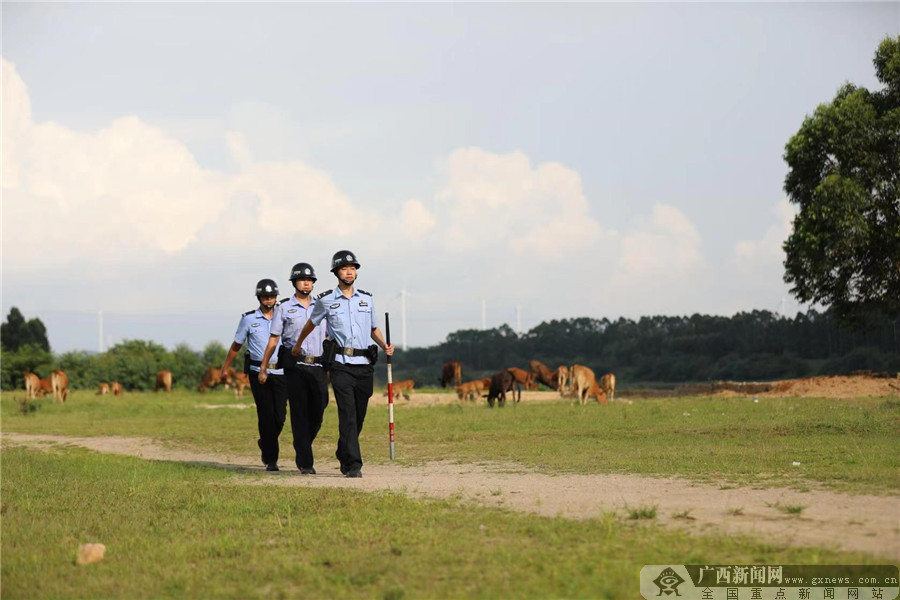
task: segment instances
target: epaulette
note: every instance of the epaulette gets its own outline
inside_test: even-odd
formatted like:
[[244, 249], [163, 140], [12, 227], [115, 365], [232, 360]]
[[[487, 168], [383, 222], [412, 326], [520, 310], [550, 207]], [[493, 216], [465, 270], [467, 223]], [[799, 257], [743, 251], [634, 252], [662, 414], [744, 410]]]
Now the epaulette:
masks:
[[333, 292], [333, 290], [328, 290], [316, 296], [316, 298], [317, 300], [322, 298]]
[[255, 312], [256, 309], [252, 309], [242, 314], [242, 317], [245, 316], [249, 315]]
[[280, 300], [279, 300], [277, 304], [279, 305], [289, 301], [290, 299], [290, 297], [286, 297]]
[[371, 296], [373, 295], [369, 292], [361, 289], [358, 289], [357, 291], [365, 295]]

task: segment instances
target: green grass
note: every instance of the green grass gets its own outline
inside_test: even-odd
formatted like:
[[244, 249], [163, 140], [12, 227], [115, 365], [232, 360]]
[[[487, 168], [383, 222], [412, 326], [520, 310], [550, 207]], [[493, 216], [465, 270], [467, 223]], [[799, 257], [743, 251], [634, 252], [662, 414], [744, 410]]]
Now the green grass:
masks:
[[[2, 597], [21, 598], [611, 598], [638, 597], [638, 575], [643, 564], [876, 564], [883, 562], [864, 555], [782, 547], [738, 537], [692, 536], [644, 521], [630, 521], [609, 515], [586, 521], [546, 518], [444, 501], [413, 500], [390, 493], [366, 493], [340, 489], [243, 485], [265, 477], [200, 466], [151, 461], [59, 447], [46, 451], [4, 446], [2, 454]], [[104, 543], [108, 550], [102, 563], [80, 567], [73, 564], [78, 544], [92, 542]]]
[[[631, 473], [660, 476], [675, 476], [730, 484], [787, 486], [803, 489], [822, 486], [853, 492], [895, 493], [900, 491], [900, 404], [894, 399], [863, 398], [850, 400], [791, 398], [763, 398], [756, 404], [745, 398], [688, 398], [638, 400], [632, 405], [615, 404], [578, 406], [566, 401], [513, 405], [489, 410], [484, 403], [417, 408], [395, 405], [397, 463], [409, 465], [435, 460], [511, 462], [543, 473]], [[16, 394], [4, 393], [0, 407], [4, 431], [96, 436], [105, 435], [146, 436], [204, 450], [255, 453], [255, 410], [226, 409], [208, 410], [196, 407], [201, 403], [235, 403], [230, 393], [129, 394], [122, 398], [99, 397], [79, 390], [65, 406], [40, 399], [34, 412], [20, 413]], [[372, 403], [361, 439], [364, 458], [370, 462], [388, 462], [387, 407]], [[332, 400], [315, 451], [331, 455], [336, 442], [337, 416]], [[239, 402], [253, 403], [249, 395]]]

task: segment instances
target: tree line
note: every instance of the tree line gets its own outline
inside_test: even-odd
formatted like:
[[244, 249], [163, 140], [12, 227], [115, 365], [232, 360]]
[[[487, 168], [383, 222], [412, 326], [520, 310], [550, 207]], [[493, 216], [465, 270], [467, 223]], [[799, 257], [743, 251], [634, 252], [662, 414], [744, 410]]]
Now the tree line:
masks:
[[[511, 366], [527, 367], [530, 360], [537, 359], [553, 369], [560, 365], [584, 364], [598, 373], [614, 372], [622, 386], [728, 380], [760, 381], [821, 375], [849, 374], [858, 371], [900, 373], [900, 319], [892, 319], [878, 312], [869, 313], [851, 329], [829, 311], [810, 310], [785, 319], [769, 311], [742, 312], [729, 317], [704, 315], [643, 317], [638, 320], [579, 318], [546, 321], [520, 336], [507, 325], [488, 330], [461, 330], [449, 334], [445, 341], [435, 346], [396, 351], [393, 360], [394, 380], [414, 379], [418, 388], [438, 385], [442, 364], [455, 359], [463, 363], [465, 380], [481, 377]], [[176, 388], [195, 390], [207, 368], [223, 364], [227, 349], [218, 342], [210, 342], [199, 352], [182, 343], [171, 350], [149, 340], [125, 340], [101, 354], [75, 350], [58, 355], [51, 353], [43, 325], [36, 319], [26, 323], [14, 307], [2, 330], [2, 388], [7, 390], [21, 388], [23, 375], [28, 369], [45, 378], [55, 368], [66, 372], [74, 389], [94, 389], [102, 381], [119, 381], [127, 391], [152, 390], [158, 370], [171, 370]], [[375, 371], [383, 379], [384, 368]]]
[[729, 317], [704, 315], [643, 317], [637, 320], [578, 318], [547, 321], [518, 336], [508, 325], [489, 330], [465, 330], [452, 333], [438, 346], [395, 351], [393, 372], [396, 379], [414, 378], [418, 387], [437, 384], [444, 361], [459, 360], [464, 366], [464, 379], [474, 379], [513, 365], [527, 369], [528, 362], [535, 358], [553, 369], [560, 365], [584, 364], [599, 374], [613, 372], [622, 384], [679, 383], [729, 380], [760, 381], [821, 375], [848, 374], [859, 371], [900, 373], [900, 319], [891, 319], [876, 311], [866, 315], [852, 327], [845, 325], [830, 311], [799, 312], [792, 320], [767, 311], [742, 312]]
[[71, 351], [57, 355], [51, 352], [44, 326], [38, 318], [26, 322], [17, 308], [13, 307], [0, 332], [2, 367], [0, 371], [0, 385], [4, 390], [22, 389], [24, 373], [30, 370], [45, 379], [53, 369], [62, 369], [67, 375], [72, 389], [96, 389], [100, 382], [120, 381], [126, 391], [153, 391], [158, 371], [166, 369], [172, 372], [176, 388], [196, 390], [207, 367], [223, 365], [227, 350], [220, 342], [210, 342], [198, 353], [185, 344], [179, 344], [172, 351], [155, 342], [142, 340], [126, 340], [101, 353], [91, 353], [84, 351]]

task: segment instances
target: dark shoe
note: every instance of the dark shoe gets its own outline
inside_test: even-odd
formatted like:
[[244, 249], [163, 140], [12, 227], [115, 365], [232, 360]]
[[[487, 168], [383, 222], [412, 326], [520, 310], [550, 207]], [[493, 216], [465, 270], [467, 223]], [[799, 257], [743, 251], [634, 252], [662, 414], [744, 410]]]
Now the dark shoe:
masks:
[[278, 467], [277, 463], [270, 463], [266, 465], [266, 471], [279, 471], [279, 467]]
[[355, 469], [347, 472], [345, 476], [348, 478], [362, 478], [362, 474], [360, 469]]
[[308, 468], [301, 468], [299, 469], [301, 474], [306, 475], [314, 475], [316, 474], [316, 470], [312, 467]]

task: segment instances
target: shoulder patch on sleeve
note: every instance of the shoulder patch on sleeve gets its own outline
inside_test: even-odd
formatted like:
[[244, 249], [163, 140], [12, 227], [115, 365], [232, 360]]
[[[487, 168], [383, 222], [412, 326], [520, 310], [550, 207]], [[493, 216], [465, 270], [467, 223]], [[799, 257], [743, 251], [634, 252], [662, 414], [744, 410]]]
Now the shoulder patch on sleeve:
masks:
[[356, 290], [360, 292], [360, 293], [366, 295], [371, 296], [373, 295], [369, 292], [361, 289]]
[[242, 314], [242, 317], [249, 315], [255, 312], [256, 309], [252, 309]]
[[315, 297], [317, 300], [323, 298], [328, 295], [332, 293], [333, 290], [330, 290], [323, 292]]
[[278, 301], [278, 303], [279, 305], [289, 301], [290, 299], [290, 297], [286, 297]]

